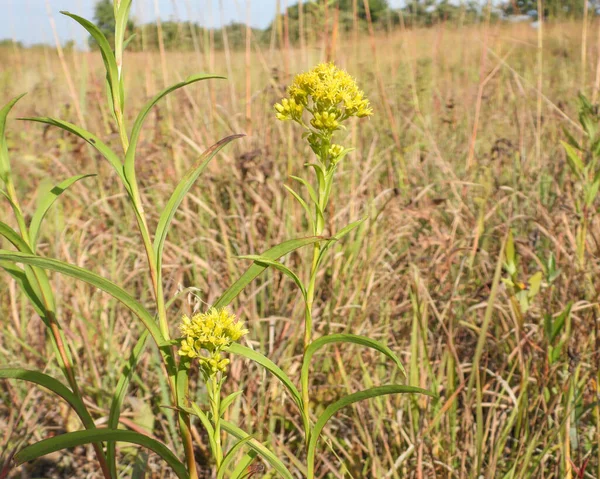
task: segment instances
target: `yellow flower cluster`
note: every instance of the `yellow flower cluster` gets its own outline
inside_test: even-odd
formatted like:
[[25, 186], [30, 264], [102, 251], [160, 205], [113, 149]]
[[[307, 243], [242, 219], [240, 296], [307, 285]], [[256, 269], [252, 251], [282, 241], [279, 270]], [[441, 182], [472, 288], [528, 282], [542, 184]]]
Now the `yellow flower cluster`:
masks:
[[237, 321], [235, 315], [224, 308], [220, 309], [211, 308], [208, 312], [196, 314], [190, 318], [184, 314], [180, 328], [184, 337], [179, 351], [180, 355], [198, 359], [202, 368], [210, 375], [226, 371], [229, 360], [221, 357], [220, 353], [222, 349], [241, 339], [249, 331], [243, 327], [242, 322]]
[[330, 133], [339, 128], [341, 122], [352, 116], [361, 117], [369, 116], [373, 113], [368, 100], [364, 97], [364, 93], [359, 89], [354, 79], [346, 72], [337, 68], [333, 63], [323, 63], [308, 72], [297, 75], [288, 90], [290, 97], [275, 105], [276, 115], [280, 120], [292, 120], [300, 122], [304, 108], [312, 114], [311, 125], [317, 130]]

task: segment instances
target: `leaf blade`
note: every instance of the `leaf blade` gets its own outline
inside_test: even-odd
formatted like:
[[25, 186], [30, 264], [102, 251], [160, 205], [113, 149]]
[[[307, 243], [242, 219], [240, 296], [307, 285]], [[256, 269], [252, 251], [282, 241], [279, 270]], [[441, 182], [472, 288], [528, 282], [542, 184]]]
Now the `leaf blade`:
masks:
[[414, 386], [398, 385], [385, 385], [371, 388], [351, 394], [343, 398], [328, 406], [323, 413], [319, 416], [311, 433], [308, 446], [307, 457], [309, 472], [314, 465], [315, 452], [319, 437], [323, 429], [331, 417], [342, 408], [360, 401], [389, 394], [398, 394], [415, 393], [428, 395], [434, 397], [434, 394], [426, 390]]
[[188, 479], [189, 477], [185, 466], [166, 445], [148, 436], [133, 431], [123, 430], [117, 430], [105, 428], [98, 428], [98, 429], [78, 431], [55, 436], [38, 442], [28, 446], [17, 453], [14, 458], [17, 464], [22, 464], [47, 454], [69, 448], [90, 443], [109, 441], [125, 442], [140, 445], [158, 454], [173, 470], [180, 479]]
[[238, 343], [233, 343], [224, 350], [233, 354], [242, 356], [255, 362], [262, 366], [281, 381], [291, 395], [293, 400], [302, 411], [302, 398], [300, 393], [287, 374], [272, 361], [261, 353]]
[[[221, 308], [229, 305], [250, 282], [268, 268], [268, 267], [254, 264], [247, 269], [243, 275], [230, 286], [217, 300], [212, 306], [216, 308]], [[319, 237], [308, 237], [289, 240], [272, 247], [260, 255], [273, 261], [297, 249], [323, 240], [325, 238]]]
[[36, 249], [38, 234], [44, 218], [58, 197], [72, 185], [82, 179], [95, 176], [94, 174], [84, 174], [70, 177], [52, 188], [50, 191], [46, 192], [40, 200], [39, 205], [32, 218], [29, 228], [29, 235], [32, 250]]
[[[275, 468], [284, 479], [294, 479], [292, 475], [285, 465], [270, 451], [258, 441], [254, 439], [250, 439], [247, 443], [250, 448], [260, 455]], [[230, 434], [240, 440], [244, 439], [250, 435], [228, 421], [222, 419], [221, 424], [223, 429]]]

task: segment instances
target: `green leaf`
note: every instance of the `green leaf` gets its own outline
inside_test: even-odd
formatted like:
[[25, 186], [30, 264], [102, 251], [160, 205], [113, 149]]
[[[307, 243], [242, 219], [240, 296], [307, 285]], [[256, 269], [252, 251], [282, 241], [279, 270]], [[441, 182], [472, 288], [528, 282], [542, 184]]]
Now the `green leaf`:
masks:
[[[274, 467], [277, 472], [285, 479], [294, 479], [294, 477], [286, 467], [281, 460], [280, 460], [260, 442], [254, 439], [250, 439], [247, 443], [248, 446], [266, 460], [270, 464]], [[221, 425], [224, 430], [238, 439], [244, 439], [250, 436], [247, 433], [228, 421], [222, 420]]]
[[539, 291], [542, 283], [543, 275], [543, 271], [539, 271], [529, 278], [529, 287], [528, 294], [529, 298], [533, 298]]
[[240, 343], [232, 343], [230, 346], [225, 348], [225, 351], [237, 355], [242, 356], [255, 362], [262, 366], [279, 379], [289, 392], [291, 395], [293, 400], [302, 412], [302, 398], [300, 393], [294, 384], [281, 368], [280, 368], [272, 361], [261, 353], [239, 344]]
[[179, 479], [189, 479], [185, 465], [173, 454], [166, 445], [148, 436], [136, 432], [125, 430], [117, 430], [105, 428], [97, 428], [99, 429], [86, 430], [63, 434], [46, 439], [26, 447], [20, 451], [15, 455], [14, 459], [19, 465], [57, 451], [90, 443], [109, 441], [115, 441], [136, 444], [140, 445], [158, 454], [173, 470]]
[[290, 269], [286, 266], [279, 262], [270, 259], [260, 255], [244, 255], [242, 256], [238, 256], [239, 259], [245, 259], [254, 261], [254, 263], [260, 266], [264, 265], [273, 267], [286, 275], [293, 280], [298, 287], [301, 291], [304, 297], [306, 298], [306, 290], [302, 282], [298, 276]]
[[[229, 288], [225, 291], [213, 305], [217, 309], [229, 305], [240, 293], [245, 287], [267, 268], [267, 266], [259, 265], [255, 263]], [[320, 237], [308, 237], [306, 238], [294, 239], [286, 241], [264, 252], [259, 256], [273, 261], [301, 247], [321, 241], [326, 238]]]
[[349, 224], [336, 233], [332, 238], [332, 241], [338, 241], [341, 239], [353, 230], [362, 224], [368, 217], [366, 216], [362, 218]]
[[595, 200], [599, 190], [600, 184], [600, 179], [596, 179], [589, 187], [585, 188], [585, 197], [584, 199], [587, 206], [590, 207], [592, 206]]
[[567, 129], [563, 127], [563, 132], [567, 139], [567, 143], [573, 147], [574, 148], [581, 151], [582, 149], [578, 142], [576, 140], [573, 136]]
[[236, 467], [232, 472], [231, 479], [245, 479], [249, 477], [249, 473], [247, 469], [251, 464], [254, 460], [258, 454], [254, 450], [250, 450], [237, 464]]
[[433, 393], [417, 387], [401, 385], [386, 385], [372, 388], [351, 394], [337, 401], [326, 408], [324, 412], [320, 415], [310, 435], [307, 452], [308, 474], [310, 478], [314, 472], [315, 453], [317, 444], [322, 431], [329, 419], [341, 409], [354, 403], [368, 399], [385, 395], [394, 394], [416, 393], [436, 397]]
[[300, 177], [294, 176], [289, 176], [299, 182], [306, 187], [310, 197], [312, 201], [315, 205], [318, 205], [318, 198], [316, 193], [314, 189], [310, 183], [306, 180]]
[[227, 453], [223, 459], [218, 471], [217, 475], [217, 479], [224, 479], [228, 467], [231, 462], [235, 457], [235, 454], [248, 442], [254, 438], [250, 435], [235, 443]]
[[[94, 423], [85, 406], [81, 400], [66, 386], [56, 379], [50, 376], [40, 372], [18, 368], [0, 368], [0, 378], [5, 379], [15, 379], [30, 382], [41, 386], [49, 390], [64, 399], [74, 410], [87, 428], [95, 428]], [[90, 441], [94, 443], [99, 441]]]
[[549, 342], [553, 343], [563, 329], [567, 319], [570, 315], [573, 302], [569, 302], [565, 310], [553, 320], [550, 328], [549, 329]]
[[330, 334], [332, 335], [323, 336], [313, 341], [305, 351], [301, 372], [301, 384], [308, 384], [308, 378], [310, 365], [313, 355], [321, 348], [329, 344], [336, 343], [349, 343], [356, 344], [377, 350], [392, 360], [406, 377], [406, 372], [398, 356], [387, 346], [379, 342], [364, 336], [349, 334]]
[[[119, 422], [122, 405], [130, 382], [140, 357], [145, 348], [149, 332], [145, 329], [133, 349], [127, 363], [123, 369], [112, 398], [110, 410], [107, 425], [109, 429], [117, 429]], [[107, 461], [113, 477], [117, 478], [116, 451], [116, 444], [113, 440], [107, 443]]]
[[20, 251], [24, 252], [31, 253], [31, 250], [27, 244], [19, 234], [9, 226], [5, 223], [0, 221], [0, 236], [4, 237]]
[[157, 227], [154, 242], [154, 250], [156, 254], [158, 270], [161, 271], [162, 261], [162, 257], [164, 246], [171, 222], [179, 206], [187, 193], [208, 164], [221, 149], [232, 141], [245, 135], [231, 135], [221, 140], [206, 150], [189, 170], [188, 170], [175, 189], [160, 217]]
[[326, 253], [334, 244], [345, 236], [364, 222], [368, 217], [366, 216], [356, 221], [351, 223], [339, 231], [330, 239], [326, 243], [321, 249], [317, 261], [317, 266], [320, 265], [324, 258]]
[[113, 167], [125, 184], [126, 188], [128, 188], [128, 184], [124, 180], [123, 166], [119, 157], [104, 143], [96, 136], [89, 132], [71, 123], [65, 121], [47, 117], [27, 117], [23, 118], [19, 118], [20, 120], [37, 122], [58, 127], [79, 137], [87, 142], [95, 148]]
[[572, 170], [575, 174], [579, 176], [583, 173], [585, 166], [576, 149], [568, 143], [561, 141], [566, 153], [569, 164]]
[[516, 256], [512, 231], [510, 231], [506, 242], [506, 248], [505, 250], [506, 260], [509, 267], [509, 272], [512, 276], [516, 271]]
[[96, 175], [90, 174], [85, 175], [79, 175], [71, 177], [55, 186], [52, 189], [41, 196], [37, 209], [32, 218], [29, 229], [29, 233], [32, 251], [36, 249], [37, 241], [40, 228], [43, 220], [45, 216], [58, 197], [73, 184], [81, 179], [91, 177]]
[[243, 392], [244, 391], [237, 391], [230, 394], [225, 398], [221, 401], [220, 412], [221, 416], [223, 416], [225, 412], [235, 399], [239, 397]]
[[128, 37], [123, 43], [123, 50], [125, 51], [134, 38], [136, 38], [136, 34], [134, 33]]
[[140, 319], [155, 341], [158, 347], [162, 348], [168, 345], [153, 318], [143, 306], [130, 295], [117, 285], [102, 277], [83, 268], [69, 264], [59, 260], [42, 257], [30, 254], [0, 250], [0, 260], [9, 261], [26, 264], [49, 270], [58, 272], [85, 282], [94, 286], [109, 294], [127, 307]]
[[299, 194], [290, 187], [286, 185], [283, 185], [288, 191], [298, 202], [302, 207], [303, 208], [308, 219], [312, 230], [313, 227], [314, 229], [314, 219], [308, 205], [303, 198], [299, 196]]
[[207, 433], [210, 447], [213, 454], [215, 454], [216, 449], [215, 432], [214, 428], [206, 413], [195, 403], [193, 402], [191, 403], [192, 409], [180, 405], [179, 408], [186, 412], [199, 418]]
[[25, 93], [14, 98], [0, 110], [0, 179], [4, 182], [6, 182], [10, 173], [10, 166], [8, 154], [8, 148], [5, 135], [7, 116], [14, 106], [25, 94]]
[[0, 267], [6, 271], [17, 283], [22, 291], [31, 302], [36, 312], [42, 319], [44, 323], [48, 324], [43, 304], [39, 296], [36, 291], [32, 286], [24, 270], [11, 262], [5, 261], [0, 261]]
[[76, 21], [85, 28], [98, 44], [103, 60], [107, 74], [107, 80], [112, 100], [112, 106], [114, 111], [116, 101], [120, 101], [119, 79], [118, 70], [114, 53], [106, 37], [98, 27], [86, 19], [66, 11], [61, 11], [62, 14], [70, 17]]
[[125, 163], [125, 175], [130, 182], [135, 178], [135, 157], [137, 145], [144, 121], [146, 117], [154, 105], [160, 101], [163, 97], [176, 90], [196, 82], [208, 79], [223, 79], [224, 77], [216, 75], [204, 74], [190, 76], [183, 81], [163, 90], [156, 95], [149, 101], [145, 105], [138, 115], [133, 125], [130, 137], [130, 143], [126, 154]]

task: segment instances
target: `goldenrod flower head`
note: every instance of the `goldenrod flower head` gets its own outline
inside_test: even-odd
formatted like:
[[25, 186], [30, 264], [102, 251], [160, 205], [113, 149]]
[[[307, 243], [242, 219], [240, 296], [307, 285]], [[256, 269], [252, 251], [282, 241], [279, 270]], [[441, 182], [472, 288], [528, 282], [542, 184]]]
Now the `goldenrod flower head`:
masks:
[[335, 159], [341, 155], [344, 150], [343, 146], [336, 144], [332, 144], [330, 148], [329, 149], [329, 153], [332, 158]]
[[180, 328], [184, 336], [179, 351], [180, 355], [198, 359], [204, 371], [210, 375], [225, 371], [230, 360], [221, 358], [220, 351], [243, 337], [249, 331], [243, 327], [242, 322], [236, 320], [236, 316], [224, 308], [220, 309], [210, 308], [206, 313], [194, 314], [191, 318], [184, 314]]
[[308, 72], [297, 75], [288, 89], [290, 97], [275, 105], [276, 114], [279, 119], [291, 119], [301, 122], [300, 117], [305, 109], [312, 113], [311, 125], [317, 130], [330, 133], [340, 127], [340, 122], [352, 116], [361, 117], [369, 116], [373, 113], [368, 100], [364, 98], [364, 94], [358, 87], [354, 79], [345, 71], [337, 68], [333, 63], [321, 63]]
[[304, 106], [298, 103], [293, 99], [284, 99], [279, 103], [275, 104], [276, 114], [277, 118], [283, 121], [290, 120], [300, 121], [302, 115], [304, 110]]

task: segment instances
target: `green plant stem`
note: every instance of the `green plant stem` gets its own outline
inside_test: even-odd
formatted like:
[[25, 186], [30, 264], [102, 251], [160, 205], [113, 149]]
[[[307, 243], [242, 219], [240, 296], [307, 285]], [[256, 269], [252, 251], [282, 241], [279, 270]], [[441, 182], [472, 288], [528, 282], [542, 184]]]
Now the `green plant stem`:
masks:
[[[170, 335], [166, 312], [166, 308], [161, 281], [161, 273], [158, 269], [158, 263], [151, 239], [150, 233], [136, 177], [134, 174], [132, 178], [128, 178], [129, 184], [127, 189], [132, 202], [138, 227], [145, 249], [156, 303], [160, 330], [165, 340], [169, 341]], [[179, 411], [179, 428], [186, 458], [186, 462], [191, 479], [198, 479], [197, 470], [193, 447], [193, 440], [191, 432], [191, 423], [189, 414]], [[170, 368], [167, 360], [166, 368], [168, 375], [168, 381], [174, 405], [178, 405], [186, 397], [179, 397], [176, 381], [176, 372]], [[123, 150], [126, 155], [129, 147], [129, 142], [121, 109], [115, 108], [116, 116]], [[171, 348], [171, 357], [175, 358], [175, 349]], [[187, 386], [185, 391], [187, 395]]]
[[207, 383], [214, 430], [214, 449], [213, 454], [215, 459], [217, 472], [220, 468], [223, 460], [223, 455], [221, 433], [221, 388], [222, 382], [216, 373], [208, 379]]

